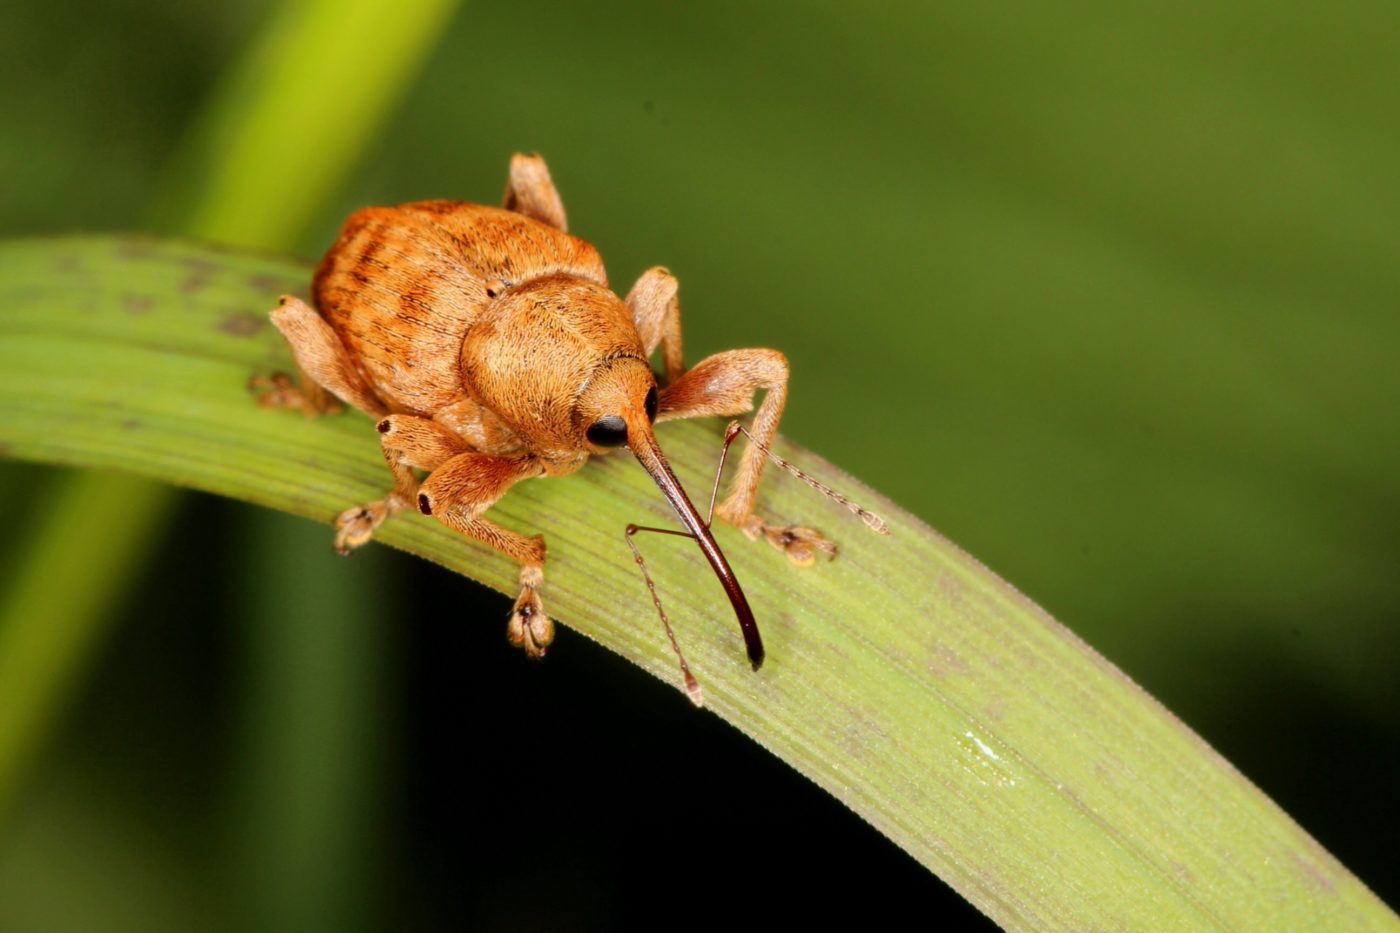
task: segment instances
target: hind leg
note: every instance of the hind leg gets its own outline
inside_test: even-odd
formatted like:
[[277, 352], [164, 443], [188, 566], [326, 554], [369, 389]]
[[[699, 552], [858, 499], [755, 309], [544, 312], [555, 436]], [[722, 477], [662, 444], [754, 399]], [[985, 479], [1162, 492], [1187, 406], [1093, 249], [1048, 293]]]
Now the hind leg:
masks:
[[317, 312], [298, 298], [285, 294], [269, 316], [290, 345], [301, 375], [295, 384], [287, 374], [277, 373], [270, 376], [255, 376], [249, 386], [260, 391], [257, 402], [265, 407], [284, 407], [299, 410], [308, 416], [334, 411], [339, 408], [331, 394], [360, 410], [375, 416], [386, 415], [387, 410], [363, 378], [337, 334]]
[[502, 203], [504, 208], [524, 215], [562, 231], [567, 231], [567, 221], [561, 199], [553, 183], [544, 159], [538, 155], [517, 153], [512, 157], [507, 185]]

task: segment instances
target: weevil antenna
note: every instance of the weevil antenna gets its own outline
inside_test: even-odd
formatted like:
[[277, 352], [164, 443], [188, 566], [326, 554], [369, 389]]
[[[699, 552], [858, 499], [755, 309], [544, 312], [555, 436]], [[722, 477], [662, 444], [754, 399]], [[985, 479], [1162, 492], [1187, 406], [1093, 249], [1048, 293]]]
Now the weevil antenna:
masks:
[[761, 452], [781, 468], [822, 494], [839, 504], [858, 517], [871, 530], [882, 535], [889, 535], [889, 530], [883, 519], [852, 501], [847, 497], [817, 480], [793, 464], [774, 453], [768, 446], [754, 438], [752, 434], [737, 421], [733, 421], [727, 427], [715, 482], [715, 489], [712, 493], [710, 509], [712, 515], [720, 478], [729, 448], [740, 432]]
[[658, 595], [657, 589], [647, 569], [643, 558], [634, 540], [634, 534], [642, 530], [691, 537], [687, 533], [630, 524], [625, 529], [626, 541], [633, 554], [636, 563], [640, 569], [654, 605], [658, 613], [682, 672], [687, 693], [695, 707], [703, 707], [703, 694], [699, 685], [690, 670]]

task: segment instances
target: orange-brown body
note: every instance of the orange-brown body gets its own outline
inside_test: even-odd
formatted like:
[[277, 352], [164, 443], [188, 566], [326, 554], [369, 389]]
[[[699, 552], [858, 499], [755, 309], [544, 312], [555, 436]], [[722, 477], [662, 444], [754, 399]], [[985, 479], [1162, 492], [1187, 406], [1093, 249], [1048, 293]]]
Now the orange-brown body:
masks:
[[[361, 209], [349, 217], [337, 241], [319, 266], [312, 285], [316, 305], [357, 359], [369, 385], [389, 409], [431, 417], [447, 409], [484, 401], [466, 382], [473, 375], [486, 378], [499, 393], [501, 387], [484, 365], [494, 349], [502, 360], [524, 358], [552, 385], [529, 387], [546, 392], [568, 382], [589, 358], [564, 331], [570, 326], [597, 329], [589, 318], [598, 315], [639, 354], [640, 346], [625, 307], [609, 290], [600, 256], [587, 242], [512, 211], [462, 202], [430, 201]], [[590, 299], [586, 308], [562, 303], [571, 320], [550, 321], [549, 310], [536, 306], [552, 292], [542, 281], [553, 278], [572, 297]], [[516, 411], [544, 399], [492, 399], [483, 406], [488, 411]], [[499, 346], [514, 341], [528, 330], [527, 346]], [[533, 324], [555, 332], [536, 340]], [[511, 286], [528, 283], [528, 295]], [[517, 380], [505, 392], [525, 389]]]
[[[326, 392], [374, 416], [395, 485], [385, 499], [349, 509], [338, 518], [337, 548], [346, 551], [367, 541], [384, 518], [409, 505], [521, 562], [521, 588], [508, 629], [511, 640], [535, 656], [543, 653], [554, 633], [538, 596], [545, 556], [544, 538], [507, 530], [482, 515], [513, 483], [532, 476], [570, 474], [595, 454], [625, 444], [652, 476], [720, 578], [738, 615], [755, 668], [763, 658], [762, 644], [742, 592], [709, 530], [671, 472], [652, 431], [653, 420], [750, 412], [755, 391], [766, 388], [735, 483], [716, 514], [754, 537], [763, 536], [801, 565], [835, 549], [813, 530], [769, 525], [752, 514], [754, 496], [785, 399], [788, 366], [780, 352], [764, 349], [730, 351], [709, 357], [688, 371], [683, 367], [676, 280], [660, 266], [646, 271], [623, 300], [611, 291], [601, 259], [590, 244], [567, 233], [563, 207], [542, 159], [516, 155], [502, 208], [442, 200], [361, 209], [352, 214], [316, 271], [312, 289], [316, 309], [286, 295], [271, 317], [287, 339], [303, 373], [299, 386], [275, 376], [260, 401], [313, 414], [334, 407]], [[660, 386], [648, 359], [658, 349], [664, 366]]]

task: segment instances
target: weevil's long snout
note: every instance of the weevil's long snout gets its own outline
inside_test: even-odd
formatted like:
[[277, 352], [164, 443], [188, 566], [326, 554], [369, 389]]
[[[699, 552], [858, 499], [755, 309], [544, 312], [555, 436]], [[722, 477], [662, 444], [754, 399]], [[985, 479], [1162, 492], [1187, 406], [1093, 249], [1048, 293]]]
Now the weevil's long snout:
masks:
[[736, 613], [753, 669], [757, 671], [764, 661], [764, 647], [751, 609], [737, 579], [711, 533], [670, 468], [648, 425], [643, 422], [629, 424], [628, 446], [671, 504], [688, 532], [696, 541], [724, 588]]

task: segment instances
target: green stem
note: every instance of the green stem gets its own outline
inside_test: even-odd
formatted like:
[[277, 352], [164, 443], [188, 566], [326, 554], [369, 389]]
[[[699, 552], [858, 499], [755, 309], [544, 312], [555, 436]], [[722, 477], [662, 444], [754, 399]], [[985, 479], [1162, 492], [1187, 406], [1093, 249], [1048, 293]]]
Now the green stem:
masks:
[[242, 730], [233, 758], [233, 861], [241, 889], [239, 927], [258, 930], [345, 931], [371, 928], [369, 870], [381, 808], [377, 802], [385, 703], [386, 636], [375, 600], [393, 589], [380, 554], [356, 562], [328, 559], [310, 572], [306, 556], [328, 553], [326, 529], [284, 514], [263, 511], [243, 529], [244, 626]]
[[116, 616], [110, 607], [128, 594], [177, 501], [175, 488], [143, 478], [83, 472], [66, 478], [55, 493], [46, 497], [45, 514], [23, 550], [10, 585], [0, 596], [0, 753], [0, 812], [4, 812], [45, 735], [83, 678]]
[[416, 75], [457, 5], [457, 0], [417, 0], [388, 4], [372, 0], [289, 0], [276, 8], [271, 19], [216, 91], [189, 136], [176, 163], [175, 182], [156, 212], [163, 227], [222, 242], [265, 248], [291, 248], [342, 185]]
[[[173, 183], [157, 197], [160, 222], [190, 235], [289, 250], [330, 195], [340, 186], [424, 60], [457, 0], [424, 0], [388, 5], [371, 0], [290, 0], [275, 9], [272, 18], [212, 96], [178, 160]], [[58, 480], [31, 535], [44, 543], [43, 560], [31, 555], [0, 604], [0, 674], [22, 665], [22, 677], [0, 681], [0, 814], [111, 624], [131, 573], [143, 566], [177, 500], [173, 489], [118, 475], [81, 475]], [[103, 521], [88, 524], [86, 534], [75, 533], [71, 510], [88, 503], [100, 503]]]

